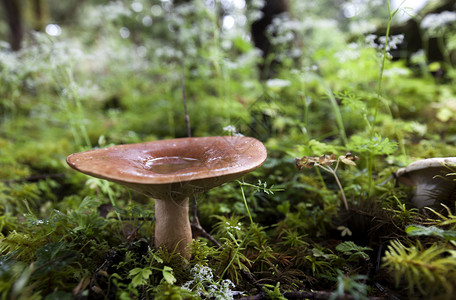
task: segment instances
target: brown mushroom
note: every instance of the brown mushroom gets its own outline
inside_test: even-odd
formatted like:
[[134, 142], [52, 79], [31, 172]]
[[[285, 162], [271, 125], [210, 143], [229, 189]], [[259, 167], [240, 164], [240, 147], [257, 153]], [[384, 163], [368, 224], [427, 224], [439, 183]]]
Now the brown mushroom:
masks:
[[432, 158], [415, 161], [405, 168], [399, 169], [396, 173], [396, 177], [402, 184], [415, 187], [414, 193], [411, 201], [417, 208], [421, 209], [425, 207], [430, 207], [435, 206], [455, 195], [456, 189], [456, 182], [454, 176], [446, 176], [451, 173], [455, 173], [450, 168], [456, 166], [456, 157], [445, 157], [443, 158]]
[[239, 136], [219, 136], [214, 137], [182, 138], [116, 146], [72, 154], [67, 157], [67, 163], [73, 168], [88, 175], [118, 183], [131, 188], [155, 199], [155, 246], [163, 246], [171, 251], [175, 249], [185, 257], [190, 258], [186, 249], [192, 238], [191, 229], [188, 214], [188, 203], [189, 197], [238, 178], [252, 171], [262, 165], [266, 159], [267, 153], [263, 144], [254, 138]]

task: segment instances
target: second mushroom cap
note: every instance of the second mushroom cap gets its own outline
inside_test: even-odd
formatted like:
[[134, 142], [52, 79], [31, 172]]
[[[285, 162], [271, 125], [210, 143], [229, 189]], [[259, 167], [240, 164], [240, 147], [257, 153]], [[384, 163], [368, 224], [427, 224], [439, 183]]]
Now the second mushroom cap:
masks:
[[432, 158], [415, 161], [405, 168], [400, 169], [396, 172], [396, 176], [400, 182], [406, 185], [416, 187], [411, 201], [417, 208], [421, 209], [427, 206], [435, 206], [455, 196], [456, 196], [456, 182], [454, 176], [448, 176], [448, 174], [455, 172], [450, 168], [456, 166], [456, 157], [443, 157], [439, 158]]

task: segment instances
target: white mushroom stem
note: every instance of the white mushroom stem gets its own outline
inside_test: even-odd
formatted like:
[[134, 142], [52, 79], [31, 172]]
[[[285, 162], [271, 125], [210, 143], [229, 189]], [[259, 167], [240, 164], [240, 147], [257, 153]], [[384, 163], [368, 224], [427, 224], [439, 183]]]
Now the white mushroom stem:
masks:
[[188, 259], [190, 258], [190, 254], [187, 248], [192, 240], [192, 232], [188, 214], [189, 210], [189, 199], [188, 197], [183, 200], [178, 202], [171, 200], [155, 200], [155, 246], [158, 247], [162, 246], [170, 251], [177, 251], [184, 257]]

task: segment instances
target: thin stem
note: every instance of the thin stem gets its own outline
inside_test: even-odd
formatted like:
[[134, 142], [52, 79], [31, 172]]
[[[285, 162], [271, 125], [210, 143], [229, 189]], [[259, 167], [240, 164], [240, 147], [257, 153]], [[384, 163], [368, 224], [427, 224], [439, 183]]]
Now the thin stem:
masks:
[[245, 207], [249, 217], [251, 223], [253, 226], [253, 220], [249, 210], [245, 195], [243, 187], [243, 184], [240, 182], [239, 181], [240, 186], [243, 199]]
[[348, 141], [345, 129], [341, 112], [339, 106], [335, 97], [331, 89], [321, 77], [317, 76], [315, 76], [315, 77], [325, 90], [328, 97], [330, 101], [331, 106], [333, 110], [335, 119], [337, 124], [339, 134], [344, 144], [344, 145], [348, 143]]
[[316, 168], [315, 170], [319, 179], [325, 190], [328, 190], [328, 188], [320, 171], [320, 169]]
[[334, 173], [336, 173], [338, 169], [340, 161], [340, 159], [338, 159], [336, 163], [336, 165], [334, 169]]
[[339, 189], [341, 193], [341, 197], [344, 204], [345, 209], [348, 211], [349, 209], [347, 200], [342, 186], [338, 177], [336, 173], [336, 171], [339, 165], [339, 160], [338, 158], [337, 163], [335, 169], [332, 169], [331, 167], [318, 164], [317, 166], [322, 169], [331, 174], [332, 174], [335, 179]]
[[217, 282], [221, 281], [224, 275], [232, 264], [235, 259], [237, 255], [237, 254], [246, 240], [250, 232], [250, 228], [249, 231], [239, 245], [235, 237], [231, 234], [230, 235], [230, 236], [235, 244], [236, 244], [236, 249], [230, 261], [220, 276], [220, 278]]
[[383, 75], [386, 61], [387, 48], [388, 44], [390, 29], [393, 15], [391, 11], [390, 6], [389, 0], [387, 0], [388, 14], [388, 21], [386, 33], [385, 38], [385, 43], [383, 51], [382, 60], [379, 77], [378, 81], [378, 85], [376, 101], [375, 105], [374, 116], [370, 134], [370, 138], [372, 139], [374, 134], [375, 128], [378, 112], [382, 88]]
[[[372, 125], [370, 129], [370, 139], [373, 140], [375, 131], [378, 113], [380, 100], [381, 96], [383, 76], [386, 60], [388, 43], [391, 25], [393, 14], [391, 11], [390, 4], [389, 0], [387, 0], [388, 16], [388, 20], [385, 38], [385, 43], [383, 51], [382, 60], [378, 81], [377, 97], [376, 98], [375, 107]], [[367, 163], [368, 173], [368, 184], [369, 194], [371, 194], [373, 189], [373, 153], [370, 151]]]
[[339, 188], [339, 189], [341, 192], [342, 201], [343, 201], [345, 208], [348, 212], [349, 209], [348, 204], [343, 188], [338, 178], [338, 177], [334, 171], [333, 174], [333, 175]]

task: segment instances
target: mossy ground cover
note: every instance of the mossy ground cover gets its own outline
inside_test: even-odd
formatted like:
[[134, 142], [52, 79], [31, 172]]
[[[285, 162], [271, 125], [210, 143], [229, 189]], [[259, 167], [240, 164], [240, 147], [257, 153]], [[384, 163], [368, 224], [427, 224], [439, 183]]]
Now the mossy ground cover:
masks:
[[[454, 193], [435, 208], [419, 211], [409, 202], [412, 190], [389, 178], [396, 170], [422, 158], [454, 156], [456, 146], [454, 68], [445, 60], [439, 63], [443, 74], [434, 74], [419, 52], [409, 66], [404, 59], [391, 60], [389, 49], [367, 42], [363, 35], [348, 34], [318, 11], [293, 0], [293, 18], [284, 17], [272, 60], [281, 62], [269, 80], [259, 80], [257, 64], [261, 58], [246, 36], [249, 23], [255, 18], [255, 7], [248, 9], [232, 6], [231, 15], [247, 17], [245, 26], [231, 31], [223, 27], [219, 1], [214, 6], [198, 0], [192, 5], [172, 6], [169, 1], [135, 2], [86, 4], [75, 24], [64, 26], [60, 36], [30, 33], [19, 52], [0, 50], [0, 294], [2, 299], [227, 299], [253, 296], [257, 299], [312, 298], [387, 299], [426, 298], [451, 299], [456, 292], [456, 218]], [[154, 248], [154, 200], [120, 186], [77, 173], [66, 165], [66, 156], [75, 152], [113, 145], [187, 136], [182, 92], [185, 96], [193, 137], [241, 134], [262, 140], [269, 153], [264, 166], [243, 178], [197, 196], [197, 218], [212, 239], [196, 230], [188, 262], [173, 251]], [[441, 34], [450, 51], [454, 33], [449, 29]], [[449, 167], [445, 177], [451, 181], [456, 167]], [[387, 5], [379, 5], [384, 11], [383, 25], [388, 22]], [[306, 165], [296, 169], [296, 158]]]

